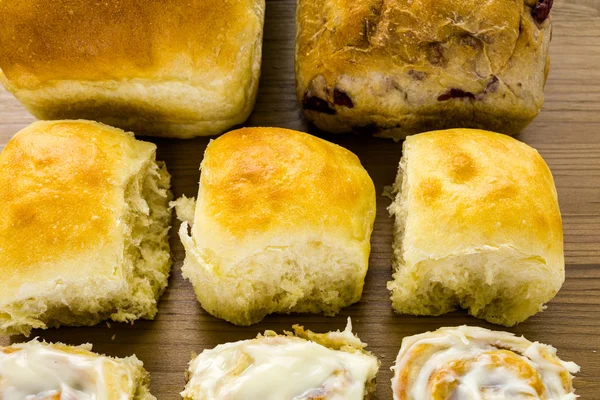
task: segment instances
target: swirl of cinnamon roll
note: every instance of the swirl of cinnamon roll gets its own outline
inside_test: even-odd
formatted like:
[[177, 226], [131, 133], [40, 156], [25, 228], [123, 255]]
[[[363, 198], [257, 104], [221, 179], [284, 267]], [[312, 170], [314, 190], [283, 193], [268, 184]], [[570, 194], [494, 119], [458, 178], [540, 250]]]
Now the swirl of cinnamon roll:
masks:
[[394, 400], [495, 400], [506, 399], [523, 400], [527, 399], [552, 400], [575, 400], [571, 374], [579, 371], [579, 367], [574, 363], [561, 361], [556, 355], [556, 350], [551, 346], [535, 342], [531, 342], [523, 337], [517, 337], [510, 333], [465, 326], [451, 328], [442, 328], [435, 331], [404, 338], [394, 368], [395, 373], [392, 383]]

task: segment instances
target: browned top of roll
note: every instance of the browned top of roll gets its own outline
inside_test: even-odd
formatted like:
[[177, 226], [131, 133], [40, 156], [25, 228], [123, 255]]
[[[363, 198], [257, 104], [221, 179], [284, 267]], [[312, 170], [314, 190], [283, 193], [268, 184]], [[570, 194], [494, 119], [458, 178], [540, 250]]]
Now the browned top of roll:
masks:
[[168, 0], [156, 1], [122, 0], [118, 1], [56, 0], [51, 5], [42, 0], [0, 2], [2, 21], [0, 25], [0, 67], [9, 79], [21, 86], [35, 87], [41, 82], [49, 80], [95, 80], [156, 77], [175, 80], [193, 79], [189, 72], [200, 66], [205, 80], [207, 71], [215, 70], [215, 76], [226, 76], [236, 68], [236, 56], [241, 46], [254, 41], [256, 29], [261, 30], [260, 1], [252, 0]]

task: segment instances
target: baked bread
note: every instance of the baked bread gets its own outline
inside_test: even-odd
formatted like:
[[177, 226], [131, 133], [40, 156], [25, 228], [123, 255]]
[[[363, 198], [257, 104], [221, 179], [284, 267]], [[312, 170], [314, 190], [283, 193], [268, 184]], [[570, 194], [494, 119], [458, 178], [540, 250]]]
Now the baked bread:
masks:
[[515, 337], [512, 333], [493, 331], [476, 327], [461, 326], [459, 327], [445, 328], [404, 338], [395, 364], [392, 368], [395, 372], [392, 382], [394, 400], [481, 399], [534, 399], [575, 400], [571, 373], [579, 372], [579, 367], [574, 363], [561, 361], [556, 355], [556, 348], [537, 342], [531, 342], [523, 337]]
[[540, 111], [543, 101], [543, 89], [549, 69], [548, 49], [551, 35], [550, 11], [552, 0], [505, 0], [483, 1], [448, 0], [349, 1], [319, 0], [299, 0], [297, 9], [296, 78], [297, 95], [306, 117], [323, 130], [333, 132], [366, 132], [398, 140], [410, 134], [437, 129], [470, 127], [515, 134], [529, 124]]
[[307, 400], [312, 399], [333, 400], [337, 399], [354, 400], [370, 399], [375, 397], [375, 380], [379, 365], [376, 357], [363, 349], [367, 345], [352, 333], [350, 321], [346, 330], [319, 334], [304, 330], [302, 326], [294, 325], [294, 333], [287, 332], [283, 335], [278, 335], [272, 331], [268, 331], [254, 339], [220, 345], [213, 349], [205, 350], [191, 361], [187, 374], [188, 383], [181, 394], [185, 400], [240, 399], [256, 399], [269, 400], [284, 399]]
[[[182, 268], [183, 276], [192, 282], [199, 302], [208, 313], [238, 325], [248, 325], [259, 322], [269, 313], [307, 312], [334, 315], [342, 308], [358, 301], [361, 297], [370, 251], [370, 238], [375, 216], [375, 192], [373, 182], [354, 154], [339, 146], [304, 133], [278, 128], [244, 128], [223, 135], [208, 145], [201, 167], [200, 185], [191, 235], [186, 221], [181, 225], [180, 236], [186, 251], [186, 257]], [[195, 207], [187, 201], [187, 209]]]
[[128, 399], [135, 400], [155, 400], [148, 389], [149, 377], [141, 362], [135, 355], [125, 358], [112, 358], [91, 352], [92, 345], [70, 346], [58, 343], [51, 344], [34, 340], [29, 342], [0, 348], [0, 398], [7, 400], [20, 399], [58, 400], [77, 399], [116, 400]]
[[111, 0], [92, 2], [85, 0], [54, 0], [50, 8], [45, 0], [0, 1], [0, 80], [30, 112], [40, 119], [91, 119], [143, 134], [182, 138], [218, 134], [246, 120], [253, 108], [260, 73], [262, 38], [265, 0], [165, 0], [161, 1]]
[[45, 328], [63, 325], [92, 325], [106, 319], [117, 321], [132, 321], [138, 318], [152, 319], [157, 311], [157, 299], [166, 286], [171, 264], [168, 237], [171, 215], [168, 209], [170, 178], [163, 163], [155, 161], [156, 145], [135, 140], [132, 134], [97, 123], [86, 121], [35, 122], [14, 136], [0, 155], [0, 296], [0, 334], [29, 334], [32, 328]]
[[553, 177], [545, 162], [536, 150], [508, 136], [479, 130], [456, 129], [424, 133], [406, 139], [397, 179], [394, 188], [396, 198], [389, 209], [395, 220], [394, 259], [394, 280], [388, 283], [394, 308], [397, 312], [418, 315], [439, 315], [460, 307], [468, 309], [470, 314], [496, 324], [511, 326], [544, 309], [544, 304], [555, 296], [564, 281], [564, 264], [562, 222]]

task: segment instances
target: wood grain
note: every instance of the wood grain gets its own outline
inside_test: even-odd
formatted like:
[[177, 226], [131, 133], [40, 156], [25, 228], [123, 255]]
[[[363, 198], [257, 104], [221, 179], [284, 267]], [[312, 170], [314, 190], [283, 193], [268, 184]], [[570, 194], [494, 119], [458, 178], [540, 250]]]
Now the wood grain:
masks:
[[[385, 210], [390, 201], [381, 195], [384, 186], [392, 183], [401, 154], [401, 144], [369, 137], [324, 135], [309, 126], [303, 118], [295, 97], [293, 72], [294, 0], [267, 0], [262, 76], [257, 105], [247, 125], [278, 126], [311, 132], [345, 146], [357, 154], [373, 178], [378, 192], [378, 213], [372, 240], [371, 264], [362, 301], [346, 309], [336, 318], [310, 315], [276, 315], [253, 327], [239, 328], [211, 317], [200, 309], [189, 283], [181, 278], [180, 267], [184, 255], [174, 227], [170, 235], [175, 263], [169, 287], [160, 303], [159, 313], [155, 321], [138, 321], [135, 325], [105, 324], [89, 328], [66, 328], [34, 332], [42, 338], [74, 344], [92, 342], [96, 351], [115, 356], [138, 355], [151, 373], [153, 393], [160, 399], [177, 399], [184, 385], [184, 371], [191, 354], [224, 342], [251, 338], [265, 329], [281, 331], [298, 322], [315, 331], [344, 328], [346, 317], [352, 317], [355, 329], [381, 361], [377, 393], [379, 399], [391, 399], [390, 368], [404, 336], [451, 325], [467, 324], [499, 329], [460, 312], [432, 318], [394, 315], [385, 285], [390, 278], [392, 221]], [[583, 368], [574, 383], [582, 399], [598, 399], [600, 395], [600, 209], [600, 61], [600, 0], [556, 0], [553, 15], [552, 67], [546, 89], [546, 101], [541, 116], [517, 138], [539, 149], [555, 175], [564, 221], [567, 279], [561, 291], [544, 312], [509, 330], [527, 337], [554, 345], [563, 359], [575, 361]], [[198, 168], [208, 138], [187, 141], [150, 139], [159, 145], [159, 158], [165, 160], [172, 175], [175, 195], [195, 196], [199, 174]], [[0, 145], [4, 145], [13, 134], [34, 120], [8, 93], [0, 90]], [[0, 339], [0, 344], [8, 344], [8, 339]]]

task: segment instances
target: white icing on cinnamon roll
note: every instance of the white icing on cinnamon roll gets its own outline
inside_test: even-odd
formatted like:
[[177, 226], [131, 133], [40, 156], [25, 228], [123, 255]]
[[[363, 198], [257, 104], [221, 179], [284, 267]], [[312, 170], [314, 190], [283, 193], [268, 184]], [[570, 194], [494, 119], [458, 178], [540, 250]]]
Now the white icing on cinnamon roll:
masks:
[[[15, 345], [0, 350], [0, 399], [5, 400], [107, 400], [117, 399], [126, 400], [130, 397], [125, 392], [117, 396], [109, 391], [109, 386], [105, 380], [106, 370], [111, 366], [118, 368], [117, 363], [109, 358], [96, 355], [87, 351], [87, 347], [71, 347], [63, 346], [64, 350], [52, 345], [48, 345], [35, 340], [27, 343]], [[132, 379], [127, 374], [123, 374], [119, 379]]]
[[395, 400], [493, 400], [506, 399], [575, 400], [576, 396], [573, 392], [571, 373], [579, 371], [577, 364], [560, 361], [554, 348], [537, 342], [533, 343], [522, 337], [518, 337], [506, 332], [497, 332], [479, 328], [463, 326], [455, 328], [442, 328], [434, 332], [430, 332], [405, 338], [393, 369], [395, 373], [392, 383]]
[[[254, 339], [220, 345], [211, 350], [206, 350], [191, 362], [189, 370], [189, 382], [181, 396], [187, 399], [220, 399], [303, 400], [314, 399], [343, 400], [363, 400], [366, 394], [366, 383], [374, 379], [378, 369], [377, 359], [370, 354], [357, 350], [351, 352], [333, 349], [309, 340], [288, 336], [266, 336]], [[341, 332], [329, 334], [331, 340], [342, 340]], [[356, 341], [355, 337], [349, 332], [350, 336], [349, 340]]]

